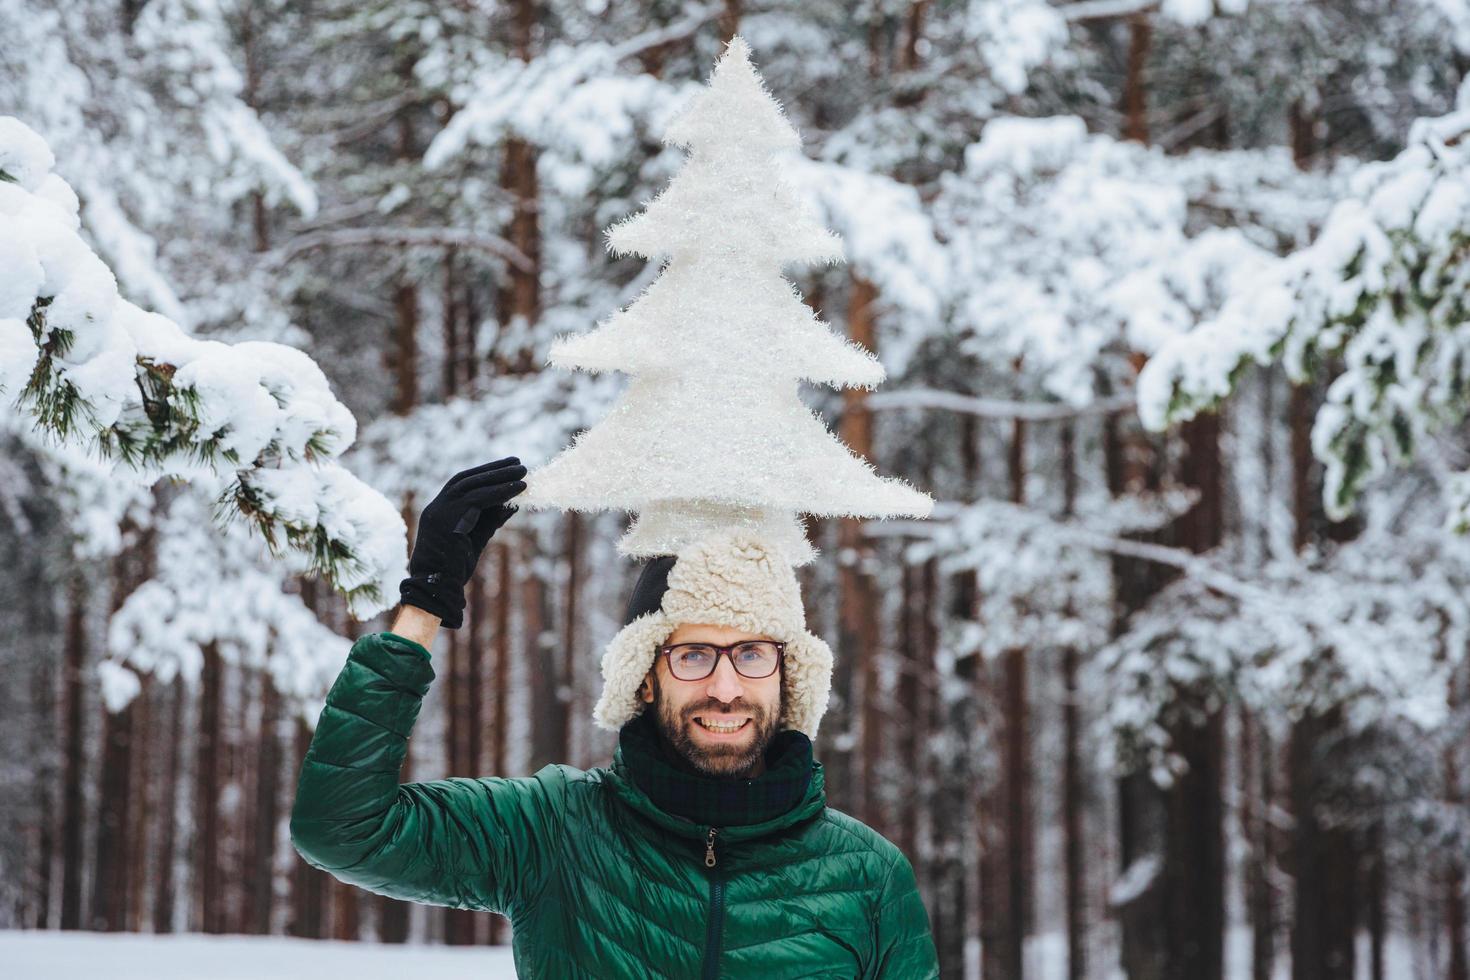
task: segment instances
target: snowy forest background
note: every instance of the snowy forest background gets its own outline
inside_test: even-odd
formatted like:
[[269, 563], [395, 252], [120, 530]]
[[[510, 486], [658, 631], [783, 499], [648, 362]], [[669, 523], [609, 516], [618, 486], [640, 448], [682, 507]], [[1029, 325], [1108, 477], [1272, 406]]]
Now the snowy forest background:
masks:
[[[947, 977], [1468, 977], [1470, 647], [1470, 328], [1464, 326], [1470, 225], [1470, 5], [1461, 0], [887, 0], [701, 4], [607, 0], [0, 0], [0, 122], [0, 736], [0, 928], [268, 934], [395, 943], [506, 944], [502, 919], [379, 899], [305, 866], [286, 838], [291, 791], [323, 695], [356, 635], [385, 628], [413, 517], [453, 472], [509, 453], [540, 464], [604, 412], [621, 380], [545, 368], [547, 346], [629, 305], [659, 269], [605, 250], [602, 230], [656, 196], [683, 160], [658, 135], [738, 30], [805, 143], [789, 177], [846, 243], [847, 263], [789, 275], [826, 323], [877, 353], [889, 376], [878, 391], [805, 389], [848, 445], [937, 499], [932, 521], [812, 520], [819, 560], [801, 570], [812, 623], [839, 659], [819, 745], [831, 801], [896, 840], [915, 863]], [[405, 778], [528, 773], [549, 761], [604, 765], [613, 739], [590, 725], [600, 648], [613, 633], [637, 567], [613, 552], [624, 518], [522, 511], [491, 542], [459, 632], [444, 631]]]

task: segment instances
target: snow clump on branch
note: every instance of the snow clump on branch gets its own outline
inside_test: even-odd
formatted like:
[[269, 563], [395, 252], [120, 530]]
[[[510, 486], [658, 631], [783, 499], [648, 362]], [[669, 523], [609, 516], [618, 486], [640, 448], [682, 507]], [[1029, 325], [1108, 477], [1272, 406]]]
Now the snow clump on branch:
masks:
[[82, 238], [77, 196], [51, 169], [55, 160], [42, 138], [14, 117], [0, 117], [0, 391], [41, 430], [62, 441], [89, 442], [102, 458], [152, 476], [188, 479], [203, 473], [234, 475], [218, 502], [217, 514], [246, 517], [274, 551], [283, 543], [307, 556], [311, 569], [327, 577], [361, 618], [381, 611], [406, 566], [406, 530], [395, 506], [335, 461], [357, 436], [355, 419], [333, 394], [324, 373], [307, 355], [284, 345], [260, 342], [230, 344], [192, 338], [170, 319], [141, 309], [120, 296], [114, 275]]

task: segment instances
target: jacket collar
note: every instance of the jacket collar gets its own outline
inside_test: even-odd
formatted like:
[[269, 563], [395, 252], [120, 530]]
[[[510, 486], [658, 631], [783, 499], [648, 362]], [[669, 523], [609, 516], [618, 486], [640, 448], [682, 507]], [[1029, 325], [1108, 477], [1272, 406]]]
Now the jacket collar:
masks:
[[795, 805], [783, 813], [761, 822], [729, 827], [699, 823], [666, 811], [656, 805], [636, 783], [619, 746], [614, 753], [612, 767], [606, 771], [605, 781], [612, 793], [620, 802], [666, 830], [690, 839], [705, 839], [712, 828], [717, 829], [721, 839], [731, 841], [749, 840], [775, 833], [818, 815], [826, 806], [823, 768], [821, 762], [813, 760], [811, 777], [804, 795]]

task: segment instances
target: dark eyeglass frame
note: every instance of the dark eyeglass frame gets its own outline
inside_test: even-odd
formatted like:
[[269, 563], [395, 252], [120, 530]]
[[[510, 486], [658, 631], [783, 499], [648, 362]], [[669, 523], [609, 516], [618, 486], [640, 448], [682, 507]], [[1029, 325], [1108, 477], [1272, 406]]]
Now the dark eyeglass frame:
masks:
[[[703, 642], [690, 642], [660, 645], [657, 649], [658, 654], [664, 656], [668, 662], [670, 676], [677, 680], [689, 682], [695, 682], [707, 679], [717, 670], [720, 658], [724, 656], [728, 659], [738, 676], [747, 679], [764, 679], [777, 673], [783, 666], [786, 643], [782, 641], [766, 640], [744, 640], [725, 646]], [[770, 672], [755, 676], [744, 673], [732, 656], [737, 647], [753, 642], [768, 643], [776, 647], [777, 655], [775, 666]], [[679, 677], [673, 670], [672, 655], [675, 650], [689, 646], [695, 646], [714, 649], [716, 654], [707, 673], [696, 678]]]

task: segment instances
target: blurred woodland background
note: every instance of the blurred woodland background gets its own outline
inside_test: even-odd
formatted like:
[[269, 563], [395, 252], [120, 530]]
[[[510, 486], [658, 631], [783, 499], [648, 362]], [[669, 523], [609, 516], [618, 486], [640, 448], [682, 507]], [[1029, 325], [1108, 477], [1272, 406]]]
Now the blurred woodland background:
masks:
[[[811, 625], [838, 655], [833, 704], [817, 744], [831, 801], [897, 841], [917, 868], [947, 978], [1470, 977], [1467, 927], [1470, 515], [1470, 339], [1464, 333], [1467, 105], [1456, 101], [1470, 61], [1470, 7], [1461, 0], [823, 0], [707, 3], [592, 0], [0, 0], [0, 108], [44, 136], [81, 204], [82, 231], [130, 300], [212, 340], [285, 342], [314, 357], [359, 425], [344, 466], [413, 515], [455, 471], [507, 454], [541, 463], [602, 414], [622, 381], [543, 368], [547, 344], [628, 306], [659, 270], [606, 252], [601, 231], [656, 196], [683, 159], [658, 136], [737, 30], [806, 144], [790, 177], [847, 245], [848, 263], [789, 276], [826, 323], [879, 354], [889, 378], [877, 391], [805, 391], [850, 447], [939, 500], [932, 521], [811, 521], [819, 561], [802, 569]], [[0, 431], [0, 928], [275, 934], [382, 942], [508, 943], [504, 919], [379, 899], [306, 866], [289, 845], [285, 818], [319, 702], [356, 635], [387, 628], [386, 614], [358, 622], [327, 583], [276, 557], [191, 483], [130, 484], [8, 410]], [[522, 511], [492, 541], [470, 593], [465, 628], [438, 638], [436, 674], [403, 778], [530, 773], [547, 762], [604, 765], [614, 742], [590, 724], [601, 646], [612, 636], [638, 568], [612, 551], [624, 519]]]

